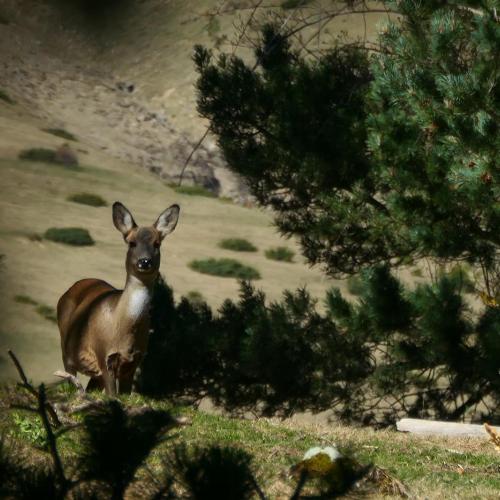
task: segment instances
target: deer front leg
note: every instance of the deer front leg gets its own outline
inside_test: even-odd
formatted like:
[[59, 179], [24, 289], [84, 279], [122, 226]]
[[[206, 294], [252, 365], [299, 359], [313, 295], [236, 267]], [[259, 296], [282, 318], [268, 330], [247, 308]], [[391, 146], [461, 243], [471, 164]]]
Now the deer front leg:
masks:
[[119, 393], [130, 394], [132, 390], [133, 382], [135, 373], [138, 366], [142, 358], [142, 355], [140, 351], [136, 351], [127, 359], [121, 358], [120, 362], [119, 373], [118, 387]]
[[120, 364], [120, 353], [113, 353], [108, 355], [106, 359], [106, 367], [102, 371], [102, 377], [104, 384], [105, 390], [107, 395], [111, 396], [115, 396], [117, 393], [117, 387], [118, 375]]

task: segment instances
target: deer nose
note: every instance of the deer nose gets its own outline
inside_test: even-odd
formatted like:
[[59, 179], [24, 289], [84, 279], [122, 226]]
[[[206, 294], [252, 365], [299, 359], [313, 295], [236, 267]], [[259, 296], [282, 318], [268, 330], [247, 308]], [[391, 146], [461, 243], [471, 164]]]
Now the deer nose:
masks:
[[151, 269], [152, 265], [152, 259], [144, 258], [143, 259], [139, 259], [137, 263], [137, 267], [141, 270], [147, 270]]

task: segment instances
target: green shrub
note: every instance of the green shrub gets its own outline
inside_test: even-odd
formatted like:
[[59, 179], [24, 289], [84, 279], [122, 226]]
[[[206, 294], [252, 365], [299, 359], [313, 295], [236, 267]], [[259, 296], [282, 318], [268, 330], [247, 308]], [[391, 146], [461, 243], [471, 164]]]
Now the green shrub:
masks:
[[63, 129], [57, 128], [47, 128], [41, 130], [45, 132], [61, 138], [66, 140], [77, 141], [77, 139], [75, 135]]
[[4, 100], [3, 101], [8, 103], [9, 104], [15, 104], [15, 101], [4, 91], [0, 89], [0, 100]]
[[206, 303], [205, 297], [204, 297], [202, 293], [196, 290], [192, 290], [187, 293], [185, 297], [190, 303], [194, 305], [198, 305]]
[[195, 186], [178, 186], [170, 185], [171, 188], [177, 193], [186, 195], [199, 196], [209, 197], [213, 198], [217, 196], [212, 192], [205, 188], [201, 186], [193, 185]]
[[251, 252], [256, 252], [257, 249], [252, 243], [245, 239], [239, 238], [231, 238], [225, 239], [220, 241], [218, 245], [221, 248], [234, 251]]
[[209, 258], [210, 259], [196, 260], [192, 261], [189, 265], [190, 268], [201, 273], [206, 274], [223, 277], [231, 277], [246, 280], [253, 280], [260, 279], [260, 273], [254, 268], [244, 265], [238, 261], [233, 259], [223, 258], [219, 259]]
[[101, 196], [89, 193], [77, 193], [69, 196], [66, 200], [77, 203], [95, 207], [100, 207], [107, 206], [107, 203]]
[[305, 6], [306, 4], [310, 3], [310, 0], [285, 0], [281, 3], [281, 7], [284, 9], [293, 9]]
[[295, 254], [294, 252], [286, 247], [281, 246], [279, 247], [271, 248], [265, 251], [265, 255], [268, 259], [273, 260], [287, 262], [293, 262], [293, 258]]
[[476, 289], [473, 280], [471, 279], [469, 271], [465, 265], [456, 264], [450, 269], [447, 274], [444, 270], [437, 274], [441, 280], [444, 276], [448, 276], [449, 279], [455, 282], [460, 289], [465, 293], [475, 293]]
[[36, 309], [36, 312], [46, 319], [53, 322], [57, 322], [57, 318], [55, 309], [53, 307], [45, 305], [41, 304], [43, 305], [39, 305]]
[[44, 148], [30, 148], [20, 152], [18, 157], [22, 160], [36, 161], [50, 163], [55, 163], [55, 151], [50, 149]]
[[14, 301], [18, 303], [31, 305], [35, 306], [39, 304], [36, 301], [30, 297], [26, 295], [17, 295], [14, 297]]
[[64, 144], [55, 150], [44, 148], [32, 148], [21, 151], [18, 156], [20, 160], [25, 160], [64, 165], [68, 168], [77, 169], [78, 167], [78, 159], [75, 152], [66, 144]]
[[45, 430], [39, 416], [25, 415], [16, 412], [13, 416], [13, 421], [17, 428], [17, 432], [21, 438], [27, 439], [30, 443], [39, 448], [45, 449], [47, 445], [47, 439]]
[[411, 271], [411, 275], [415, 277], [419, 277], [419, 278], [423, 277], [423, 273], [421, 269], [420, 268], [416, 268]]
[[352, 295], [360, 295], [362, 292], [364, 285], [363, 286], [363, 281], [360, 276], [356, 275], [352, 275], [354, 276], [350, 276], [347, 280], [347, 288], [348, 292]]
[[75, 246], [87, 246], [94, 245], [94, 241], [86, 229], [74, 227], [68, 228], [49, 228], [44, 235], [45, 239], [52, 241]]

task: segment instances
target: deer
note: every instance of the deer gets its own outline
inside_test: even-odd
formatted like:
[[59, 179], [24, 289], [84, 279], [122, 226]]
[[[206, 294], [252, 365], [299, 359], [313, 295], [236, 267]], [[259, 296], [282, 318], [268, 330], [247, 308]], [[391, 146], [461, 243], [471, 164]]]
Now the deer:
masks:
[[131, 213], [121, 202], [115, 202], [112, 207], [113, 222], [128, 246], [125, 265], [126, 271], [126, 282], [123, 290], [117, 289], [101, 279], [87, 278], [76, 282], [62, 295], [57, 304], [57, 320], [61, 338], [62, 359], [66, 372], [75, 377], [78, 372], [90, 377], [86, 390], [105, 390], [107, 395], [114, 396], [118, 393], [131, 393], [134, 375], [147, 350], [150, 321], [150, 310], [154, 285], [159, 275], [160, 259], [160, 246], [165, 237], [175, 229], [179, 217], [180, 207], [175, 204], [163, 211], [152, 226], [137, 226]]

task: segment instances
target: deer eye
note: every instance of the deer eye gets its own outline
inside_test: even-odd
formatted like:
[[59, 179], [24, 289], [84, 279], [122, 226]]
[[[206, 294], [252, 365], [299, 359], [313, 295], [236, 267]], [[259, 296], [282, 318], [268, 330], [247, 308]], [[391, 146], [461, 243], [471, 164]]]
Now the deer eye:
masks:
[[130, 241], [129, 243], [129, 247], [134, 248], [132, 247], [136, 247], [137, 243], [134, 241]]
[[156, 241], [154, 244], [154, 246], [157, 250], [160, 246], [160, 242]]

